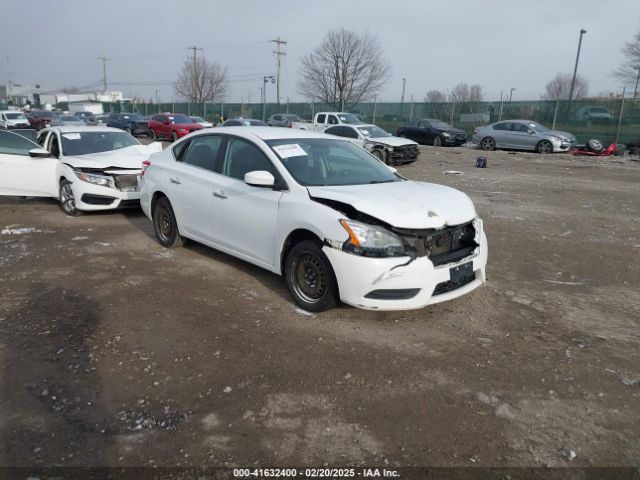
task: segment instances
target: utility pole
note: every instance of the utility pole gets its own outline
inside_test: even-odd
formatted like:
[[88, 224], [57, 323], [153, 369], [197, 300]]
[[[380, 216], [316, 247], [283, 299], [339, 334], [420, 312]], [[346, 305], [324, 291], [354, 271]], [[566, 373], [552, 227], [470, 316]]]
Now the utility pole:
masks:
[[98, 57], [98, 59], [102, 61], [103, 67], [103, 84], [104, 92], [107, 92], [107, 82], [106, 67], [106, 63], [109, 59], [105, 57]]
[[277, 67], [277, 96], [276, 94], [277, 103], [280, 104], [280, 77], [282, 56], [286, 55], [286, 52], [282, 51], [281, 48], [282, 45], [287, 45], [287, 42], [283, 40], [282, 41], [279, 35], [276, 40], [270, 40], [270, 43], [276, 44], [276, 50], [272, 51], [276, 55]]
[[187, 48], [193, 51], [193, 61], [192, 84], [192, 92], [190, 102], [193, 101], [197, 102], [199, 99], [197, 93], [198, 87], [197, 89], [198, 80], [197, 55], [197, 51], [203, 51], [203, 49], [195, 46], [191, 46]]
[[573, 76], [569, 94], [568, 103], [570, 107], [574, 90], [576, 77], [581, 47], [582, 37], [587, 32], [584, 28], [580, 30], [579, 42], [578, 46], [576, 59]]
[[402, 78], [403, 84], [401, 99], [401, 102], [400, 115], [402, 121], [403, 112], [404, 100], [405, 96], [406, 78]]

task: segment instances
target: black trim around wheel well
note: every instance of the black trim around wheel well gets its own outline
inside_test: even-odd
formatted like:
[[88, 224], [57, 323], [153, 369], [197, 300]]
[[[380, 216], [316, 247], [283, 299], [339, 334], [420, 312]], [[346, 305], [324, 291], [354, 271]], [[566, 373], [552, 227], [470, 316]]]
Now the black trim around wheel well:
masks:
[[305, 240], [318, 240], [319, 242], [323, 242], [319, 237], [312, 232], [308, 230], [304, 229], [296, 229], [289, 234], [285, 240], [282, 247], [280, 257], [280, 271], [282, 275], [284, 272], [284, 268], [287, 255], [293, 246]]

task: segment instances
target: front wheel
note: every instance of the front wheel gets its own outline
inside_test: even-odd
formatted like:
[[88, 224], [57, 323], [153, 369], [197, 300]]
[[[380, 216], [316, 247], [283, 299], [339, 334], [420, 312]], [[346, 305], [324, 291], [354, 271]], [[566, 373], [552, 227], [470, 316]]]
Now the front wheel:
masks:
[[74, 194], [70, 182], [64, 178], [60, 183], [59, 199], [61, 208], [65, 214], [72, 217], [77, 217], [82, 213], [76, 207]]
[[481, 146], [482, 150], [489, 151], [494, 151], [496, 147], [496, 143], [494, 139], [490, 137], [484, 137], [481, 142]]
[[333, 269], [328, 259], [322, 250], [319, 242], [315, 240], [305, 240], [294, 246], [289, 252], [286, 258], [284, 273], [286, 284], [295, 302], [303, 309], [312, 312], [322, 312], [335, 306], [338, 298], [338, 288]]
[[551, 142], [547, 140], [542, 140], [537, 144], [536, 149], [536, 151], [541, 154], [546, 154], [553, 153], [553, 146]]
[[438, 147], [442, 146], [442, 140], [440, 136], [438, 135], [434, 135], [432, 141], [432, 145]]
[[381, 149], [376, 149], [371, 152], [377, 159], [384, 163], [388, 163], [387, 160], [385, 152]]
[[172, 136], [172, 141], [174, 142], [178, 140], [178, 136], [176, 132], [172, 132], [171, 138]]
[[183, 246], [185, 242], [184, 238], [180, 235], [175, 215], [170, 202], [167, 197], [163, 197], [158, 200], [154, 206], [152, 216], [155, 235], [161, 245], [167, 248], [173, 248]]
[[155, 140], [156, 140], [156, 135], [154, 130], [153, 129], [149, 129], [147, 134], [150, 139]]

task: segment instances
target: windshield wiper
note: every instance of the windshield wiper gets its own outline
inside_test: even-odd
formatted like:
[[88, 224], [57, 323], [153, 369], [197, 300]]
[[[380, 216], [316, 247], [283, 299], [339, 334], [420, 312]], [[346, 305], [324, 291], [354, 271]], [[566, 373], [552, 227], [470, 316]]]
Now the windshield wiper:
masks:
[[395, 180], [373, 180], [375, 181], [370, 181], [369, 184], [373, 184], [390, 183], [395, 182]]

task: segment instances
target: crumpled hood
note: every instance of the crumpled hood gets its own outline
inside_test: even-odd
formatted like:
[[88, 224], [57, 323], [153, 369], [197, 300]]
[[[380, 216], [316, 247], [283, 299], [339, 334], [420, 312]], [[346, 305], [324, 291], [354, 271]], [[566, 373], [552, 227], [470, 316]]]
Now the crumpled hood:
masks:
[[418, 145], [414, 141], [403, 138], [394, 136], [390, 136], [388, 137], [382, 137], [368, 138], [366, 141], [374, 143], [384, 144], [385, 145], [395, 147], [407, 145]]
[[542, 132], [549, 135], [554, 135], [556, 136], [568, 138], [569, 140], [576, 141], [576, 138], [571, 132], [553, 130], [552, 131]]
[[142, 168], [142, 162], [149, 159], [150, 154], [162, 151], [162, 146], [160, 142], [154, 142], [147, 145], [134, 145], [120, 149], [106, 152], [75, 156], [65, 156], [61, 161], [75, 168], [86, 168], [105, 169], [112, 167], [139, 170]]
[[410, 181], [393, 182], [394, 183], [358, 185], [353, 186], [307, 187], [311, 197], [333, 200], [348, 204], [357, 210], [398, 228], [417, 229], [441, 228], [447, 225], [456, 225], [465, 223], [474, 219], [476, 215], [474, 205], [467, 195], [450, 187], [434, 184]]

